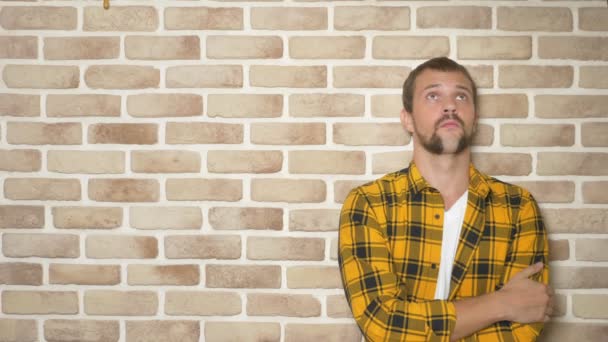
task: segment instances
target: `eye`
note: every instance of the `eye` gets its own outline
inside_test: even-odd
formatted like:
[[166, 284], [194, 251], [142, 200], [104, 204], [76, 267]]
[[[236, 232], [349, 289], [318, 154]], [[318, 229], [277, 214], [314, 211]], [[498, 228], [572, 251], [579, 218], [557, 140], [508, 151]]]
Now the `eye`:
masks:
[[464, 101], [468, 99], [467, 95], [465, 94], [460, 94], [456, 96], [456, 99], [459, 100]]
[[435, 93], [430, 93], [426, 95], [426, 98], [430, 100], [437, 100], [439, 98], [437, 94]]

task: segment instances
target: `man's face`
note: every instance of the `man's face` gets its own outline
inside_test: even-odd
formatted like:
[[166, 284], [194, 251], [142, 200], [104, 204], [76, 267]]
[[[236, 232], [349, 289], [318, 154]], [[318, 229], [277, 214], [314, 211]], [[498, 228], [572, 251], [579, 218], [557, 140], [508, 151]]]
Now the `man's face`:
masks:
[[471, 83], [465, 75], [459, 72], [445, 72], [428, 69], [422, 72], [416, 79], [414, 87], [412, 113], [407, 113], [404, 109], [401, 114], [402, 123], [409, 132], [413, 134], [416, 141], [427, 151], [434, 154], [457, 154], [463, 152], [471, 143], [475, 129], [477, 120]]

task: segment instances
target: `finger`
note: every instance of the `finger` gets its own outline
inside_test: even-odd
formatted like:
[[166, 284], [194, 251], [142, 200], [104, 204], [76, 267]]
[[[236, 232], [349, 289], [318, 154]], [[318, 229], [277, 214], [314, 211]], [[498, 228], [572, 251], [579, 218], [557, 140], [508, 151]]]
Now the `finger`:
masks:
[[534, 264], [527, 267], [518, 273], [514, 275], [512, 279], [522, 279], [527, 278], [537, 273], [542, 270], [543, 266], [543, 262], [539, 262]]

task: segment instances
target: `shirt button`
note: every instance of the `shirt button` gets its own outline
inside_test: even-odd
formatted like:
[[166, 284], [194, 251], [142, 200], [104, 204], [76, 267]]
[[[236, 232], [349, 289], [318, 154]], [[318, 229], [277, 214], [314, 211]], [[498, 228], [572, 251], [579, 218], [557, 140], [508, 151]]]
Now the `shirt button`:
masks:
[[433, 263], [431, 266], [433, 270], [434, 269], [438, 266], [437, 265]]
[[436, 219], [440, 219], [440, 215], [439, 214], [435, 214], [434, 218]]

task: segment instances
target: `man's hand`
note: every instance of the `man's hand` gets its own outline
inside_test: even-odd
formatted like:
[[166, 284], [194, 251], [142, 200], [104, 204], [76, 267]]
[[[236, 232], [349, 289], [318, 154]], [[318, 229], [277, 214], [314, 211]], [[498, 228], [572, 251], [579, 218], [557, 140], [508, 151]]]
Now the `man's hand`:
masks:
[[553, 310], [553, 290], [548, 286], [542, 283], [529, 279], [530, 276], [542, 271], [543, 267], [543, 263], [539, 262], [526, 268], [512, 277], [497, 293], [501, 298], [506, 315], [505, 320], [522, 323], [529, 323], [547, 321]]

